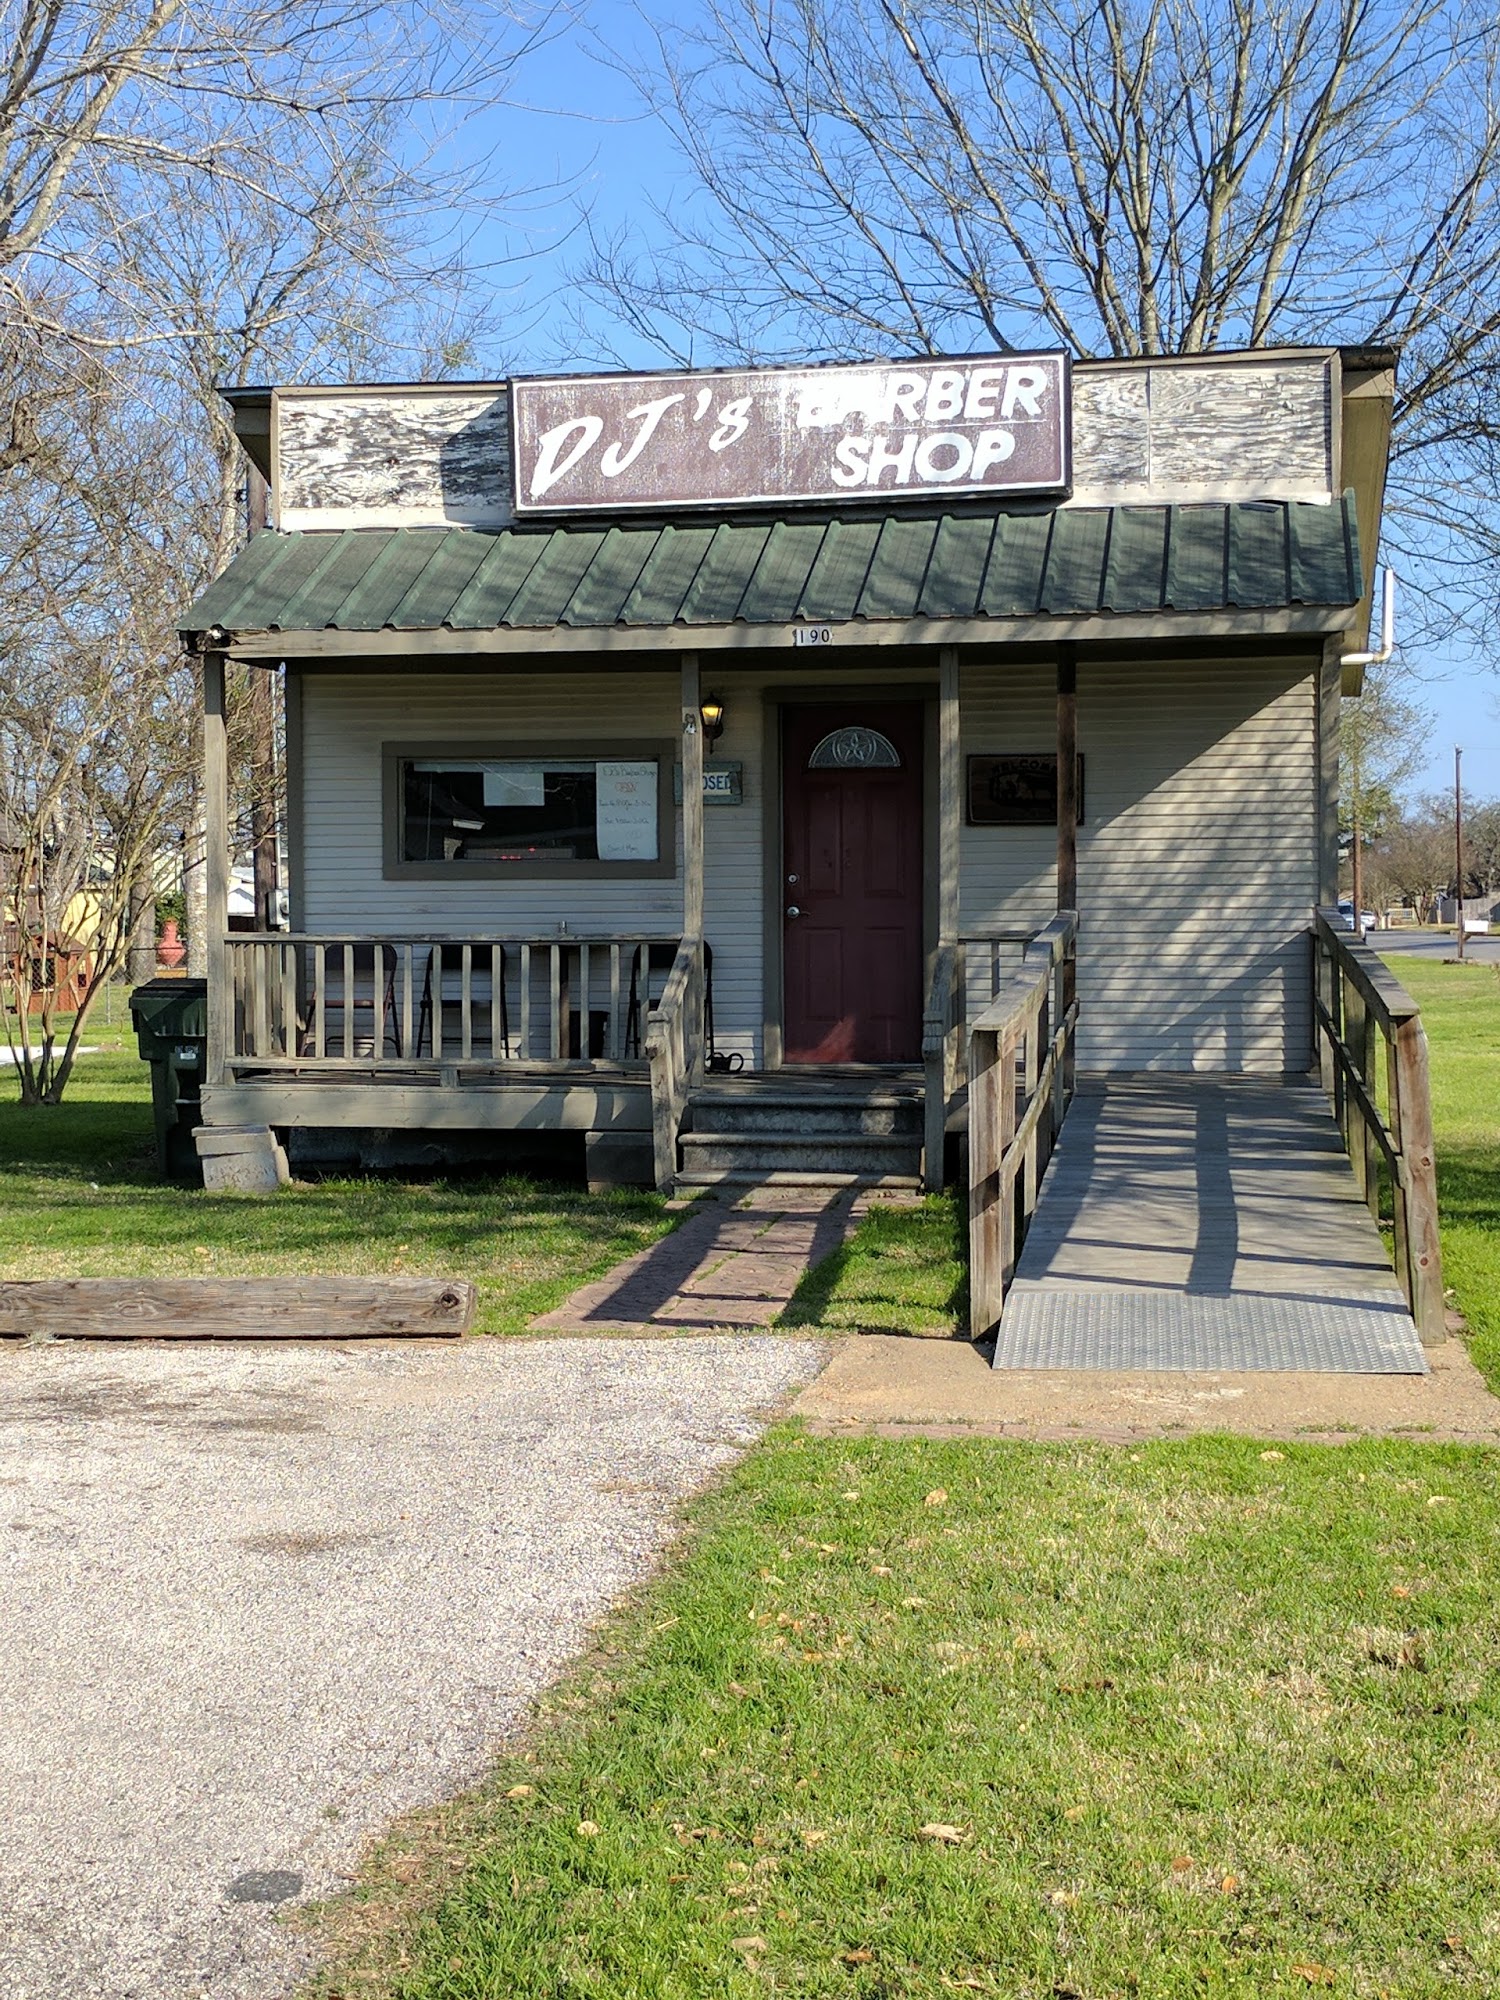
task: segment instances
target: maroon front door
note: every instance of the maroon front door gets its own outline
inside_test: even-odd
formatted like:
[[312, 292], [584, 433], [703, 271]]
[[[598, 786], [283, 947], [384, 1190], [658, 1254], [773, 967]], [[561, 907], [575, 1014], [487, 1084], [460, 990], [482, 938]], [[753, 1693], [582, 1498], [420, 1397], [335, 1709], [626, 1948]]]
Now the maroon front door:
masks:
[[783, 710], [783, 807], [784, 1059], [789, 1063], [912, 1062], [920, 1056], [923, 928], [922, 805], [923, 709], [918, 702], [850, 702], [788, 707]]

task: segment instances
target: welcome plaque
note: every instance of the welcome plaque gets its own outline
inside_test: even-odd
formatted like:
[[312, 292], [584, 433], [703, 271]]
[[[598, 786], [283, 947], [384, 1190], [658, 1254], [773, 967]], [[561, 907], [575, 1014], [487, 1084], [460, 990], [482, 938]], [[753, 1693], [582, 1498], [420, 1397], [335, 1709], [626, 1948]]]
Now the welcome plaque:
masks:
[[[1054, 826], [1058, 820], [1056, 753], [971, 754], [967, 761], [967, 823], [973, 826]], [[1077, 824], [1084, 822], [1084, 758], [1077, 756]]]

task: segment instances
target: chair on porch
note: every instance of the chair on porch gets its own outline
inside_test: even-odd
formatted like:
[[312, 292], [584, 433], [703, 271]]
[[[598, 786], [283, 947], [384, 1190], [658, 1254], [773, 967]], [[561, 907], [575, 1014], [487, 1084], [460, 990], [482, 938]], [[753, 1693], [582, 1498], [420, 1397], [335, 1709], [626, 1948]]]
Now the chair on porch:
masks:
[[[510, 1060], [518, 1052], [512, 1047], [504, 946], [459, 943], [428, 948], [412, 1052], [413, 1057], [438, 1054], [460, 1060]], [[468, 1025], [467, 1051], [465, 1047], [465, 1021]]]
[[[396, 998], [396, 958], [393, 952], [388, 960], [374, 941], [316, 946], [305, 976], [307, 1000], [299, 1010], [299, 1055], [367, 1059], [389, 1054], [402, 1055], [401, 1030]], [[377, 975], [377, 951], [382, 972]]]

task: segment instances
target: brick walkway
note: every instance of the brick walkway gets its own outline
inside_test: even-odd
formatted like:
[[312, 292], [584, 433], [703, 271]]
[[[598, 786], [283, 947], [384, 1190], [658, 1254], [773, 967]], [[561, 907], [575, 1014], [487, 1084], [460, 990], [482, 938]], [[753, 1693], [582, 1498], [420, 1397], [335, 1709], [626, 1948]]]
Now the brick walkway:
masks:
[[622, 1332], [768, 1326], [786, 1305], [808, 1270], [841, 1246], [864, 1210], [858, 1195], [847, 1189], [768, 1187], [750, 1191], [741, 1200], [700, 1200], [671, 1235], [621, 1264], [603, 1278], [579, 1289], [560, 1307], [532, 1321], [535, 1331]]

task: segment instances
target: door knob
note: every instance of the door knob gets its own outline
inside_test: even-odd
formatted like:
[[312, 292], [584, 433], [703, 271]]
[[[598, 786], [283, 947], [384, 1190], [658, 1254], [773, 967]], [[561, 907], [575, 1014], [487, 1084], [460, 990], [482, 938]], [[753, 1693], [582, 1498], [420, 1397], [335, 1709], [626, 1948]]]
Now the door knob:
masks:
[[789, 905], [786, 910], [786, 916], [790, 919], [798, 918], [802, 914], [799, 907], [795, 905]]

